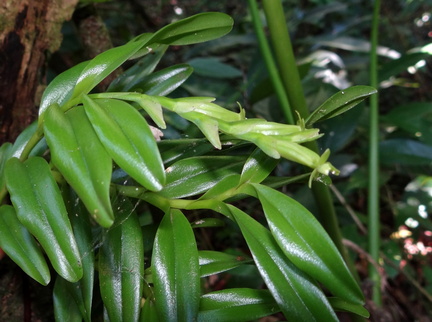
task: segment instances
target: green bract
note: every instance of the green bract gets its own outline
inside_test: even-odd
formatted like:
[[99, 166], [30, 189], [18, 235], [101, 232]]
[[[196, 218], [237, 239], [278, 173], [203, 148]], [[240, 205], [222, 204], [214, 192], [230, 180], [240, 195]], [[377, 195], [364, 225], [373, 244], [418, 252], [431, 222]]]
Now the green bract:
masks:
[[[57, 321], [88, 321], [105, 318], [112, 321], [247, 321], [282, 312], [288, 320], [337, 321], [335, 308], [367, 317], [361, 291], [330, 238], [313, 215], [297, 202], [267, 185], [279, 186], [296, 181], [337, 174], [338, 170], [329, 161], [329, 149], [320, 156], [302, 144], [322, 137], [318, 129], [305, 128], [315, 122], [339, 114], [372, 93], [371, 88], [357, 88], [333, 97], [306, 121], [300, 120], [298, 125], [290, 125], [247, 117], [245, 110], [233, 111], [216, 104], [213, 97], [166, 97], [184, 83], [193, 71], [189, 65], [181, 64], [154, 71], [168, 46], [192, 44], [221, 37], [231, 30], [233, 20], [225, 14], [205, 13], [172, 23], [153, 34], [142, 34], [122, 46], [111, 49], [58, 75], [46, 89], [43, 95], [38, 120], [23, 132], [14, 144], [7, 143], [0, 147], [0, 248], [32, 278], [45, 285], [50, 282], [50, 264], [57, 274], [53, 291], [54, 314]], [[124, 62], [140, 57], [137, 63], [111, 83], [106, 93], [95, 93], [96, 86]], [[298, 172], [304, 170], [295, 163], [311, 168], [311, 173], [285, 178], [270, 177], [283, 158]], [[211, 238], [220, 234], [227, 242], [226, 250], [212, 249]], [[243, 275], [248, 277], [247, 285], [230, 287], [229, 279], [241, 281]], [[211, 289], [211, 281], [217, 281], [224, 290]], [[249, 195], [255, 197], [252, 203], [244, 201]], [[346, 95], [347, 103], [343, 102], [341, 95]], [[225, 236], [220, 227], [229, 230]], [[325, 292], [333, 296], [330, 301]]]

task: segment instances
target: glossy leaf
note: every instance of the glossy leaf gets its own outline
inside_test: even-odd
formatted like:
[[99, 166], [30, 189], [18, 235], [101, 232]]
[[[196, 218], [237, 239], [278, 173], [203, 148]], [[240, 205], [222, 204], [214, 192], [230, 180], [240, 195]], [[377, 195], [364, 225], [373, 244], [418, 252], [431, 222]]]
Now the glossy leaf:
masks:
[[235, 207], [228, 205], [234, 218], [238, 224], [251, 252], [255, 262], [266, 284], [283, 313], [288, 320], [299, 321], [336, 321], [338, 320], [330, 305], [321, 290], [310, 277], [301, 271], [287, 258], [278, 245], [269, 231], [248, 215]]
[[178, 161], [167, 168], [167, 182], [164, 188], [160, 191], [160, 195], [167, 198], [182, 198], [199, 194], [205, 192], [225, 177], [240, 171], [243, 159], [242, 157], [227, 157], [223, 156], [213, 157], [203, 156], [201, 157], [194, 157]]
[[64, 105], [71, 97], [73, 91], [75, 87], [76, 83], [82, 72], [87, 65], [89, 61], [85, 61], [71, 68], [60, 74], [52, 80], [45, 90], [42, 97], [40, 106], [39, 111], [39, 123], [43, 120], [42, 114], [48, 109], [48, 107], [54, 104], [58, 104], [60, 106]]
[[95, 130], [106, 150], [117, 164], [135, 180], [144, 187], [150, 190], [155, 191], [161, 190], [165, 182], [165, 173], [162, 161], [155, 140], [148, 124], [139, 112], [130, 105], [122, 101], [110, 99], [104, 99], [92, 100], [88, 97], [84, 97], [84, 104], [85, 110]]
[[156, 307], [153, 301], [149, 299], [146, 299], [142, 308], [140, 316], [140, 322], [149, 322], [149, 321], [153, 322], [157, 322], [159, 321], [156, 309]]
[[135, 84], [131, 89], [131, 91], [137, 91], [142, 92], [149, 95], [155, 95], [164, 96], [169, 94], [182, 85], [193, 72], [193, 68], [186, 64], [179, 64], [164, 69], [151, 74], [143, 78], [140, 82]]
[[149, 44], [156, 43], [175, 45], [186, 45], [209, 41], [223, 36], [232, 30], [233, 22], [232, 18], [226, 14], [214, 12], [208, 12], [195, 15], [178, 21], [164, 27], [154, 34], [149, 43]]
[[131, 57], [142, 47], [143, 47], [150, 36], [148, 35], [144, 35], [141, 37], [133, 40], [121, 46], [110, 49], [98, 55], [88, 62], [77, 79], [70, 99], [72, 99], [84, 94], [88, 93], [99, 83], [122, 64]]
[[99, 274], [100, 290], [103, 302], [108, 314], [110, 321], [137, 321], [139, 317], [141, 300], [143, 288], [144, 264], [144, 250], [142, 232], [137, 214], [134, 212], [132, 204], [126, 200], [122, 200], [116, 205], [120, 211], [116, 215], [116, 220], [113, 226], [108, 230], [99, 254]]
[[164, 160], [164, 164], [169, 165], [179, 160], [195, 156], [199, 156], [213, 150], [215, 148], [205, 139], [177, 139], [175, 140], [165, 140], [161, 141], [158, 145], [161, 152], [162, 159]]
[[72, 300], [73, 294], [71, 294], [72, 289], [70, 287], [70, 283], [65, 280], [58, 275], [53, 290], [53, 297], [54, 313], [55, 321], [61, 322], [65, 321], [70, 322], [82, 322], [83, 318], [80, 310], [76, 302]]
[[5, 187], [4, 168], [4, 166], [6, 162], [11, 156], [13, 147], [11, 143], [7, 142], [3, 144], [2, 144], [0, 148], [0, 190], [4, 189]]
[[347, 111], [355, 106], [373, 94], [377, 93], [377, 91], [374, 87], [360, 85], [350, 87], [335, 94], [328, 99], [311, 114], [306, 121], [306, 125], [310, 126], [317, 122], [334, 117]]
[[191, 227], [185, 216], [178, 210], [171, 210], [164, 215], [156, 234], [152, 259], [152, 266], [154, 286], [155, 302], [160, 321], [192, 321], [196, 320], [199, 307], [200, 293], [200, 276], [198, 254], [195, 238]]
[[231, 197], [233, 190], [237, 188], [239, 184], [240, 180], [240, 176], [237, 172], [226, 176], [219, 181], [213, 186], [204, 193], [199, 199], [203, 200], [204, 199], [208, 199], [206, 200], [213, 199], [224, 200], [228, 197]]
[[43, 159], [39, 157], [33, 157], [22, 163], [16, 158], [11, 159], [6, 163], [5, 170], [7, 188], [10, 194], [12, 203], [17, 211], [18, 219], [41, 244], [54, 268], [58, 273], [62, 277], [69, 281], [74, 282], [80, 279], [83, 274], [81, 258], [73, 233], [71, 225], [67, 215], [66, 209], [57, 184], [52, 176], [48, 163]]
[[137, 84], [141, 82], [143, 78], [152, 73], [161, 59], [165, 53], [168, 46], [166, 45], [159, 45], [151, 54], [147, 55], [141, 59], [131, 67], [124, 72], [113, 81], [108, 88], [108, 91], [113, 92], [124, 92], [129, 91]]
[[329, 297], [328, 299], [331, 305], [335, 310], [335, 311], [350, 312], [354, 313], [360, 316], [365, 318], [369, 318], [370, 314], [369, 313], [363, 306], [342, 300], [343, 299], [333, 297]]
[[28, 231], [21, 223], [18, 219], [14, 208], [9, 205], [4, 205], [0, 207], [0, 247], [25, 273], [43, 285], [47, 285], [50, 281], [50, 272], [40, 247]]
[[218, 218], [204, 218], [202, 219], [196, 220], [195, 222], [191, 223], [192, 228], [206, 228], [223, 227], [225, 226], [225, 222], [222, 220]]
[[415, 165], [430, 165], [432, 161], [432, 145], [425, 144], [411, 139], [389, 139], [384, 141], [380, 142], [379, 148], [381, 157], [381, 162], [385, 164], [392, 164]]
[[207, 57], [205, 58], [195, 58], [189, 61], [188, 60], [188, 64], [192, 66], [196, 74], [205, 77], [215, 78], [228, 79], [238, 78], [242, 76], [242, 71], [232, 66], [222, 62], [218, 58], [214, 57]]
[[308, 210], [295, 200], [278, 191], [268, 187], [254, 184], [253, 185], [262, 204], [271, 232], [279, 246], [288, 258], [300, 269], [319, 281], [334, 294], [341, 298], [356, 304], [364, 304], [364, 299], [362, 293], [358, 285], [350, 273], [342, 257], [326, 232], [316, 219]]
[[95, 268], [94, 247], [92, 237], [92, 226], [88, 214], [86, 210], [75, 194], [71, 192], [68, 194], [64, 192], [64, 196], [67, 200], [66, 204], [72, 226], [79, 250], [82, 255], [83, 276], [78, 282], [72, 283], [66, 281], [60, 282], [62, 286], [61, 287], [67, 295], [63, 294], [57, 295], [60, 297], [66, 297], [65, 302], [68, 303], [74, 301], [79, 309], [83, 318], [87, 322], [91, 322], [91, 317], [94, 282]]
[[274, 314], [280, 311], [280, 309], [269, 291], [243, 288], [236, 288], [234, 289], [227, 289], [206, 294], [201, 297], [200, 310], [198, 317], [198, 321], [208, 322], [207, 321], [229, 322], [234, 321], [240, 322], [256, 320], [260, 318]]
[[244, 264], [248, 262], [248, 259], [238, 256], [216, 251], [199, 251], [199, 261], [201, 274], [201, 278], [230, 270]]
[[244, 183], [248, 182], [253, 183], [259, 183], [269, 176], [274, 169], [278, 163], [278, 159], [271, 158], [260, 149], [256, 149], [249, 157], [244, 166], [241, 175], [240, 183]]
[[51, 151], [51, 159], [53, 163], [76, 192], [83, 202], [93, 218], [103, 227], [110, 227], [114, 221], [109, 194], [109, 187], [111, 179], [112, 167], [112, 162], [110, 157], [105, 150], [89, 121], [82, 106], [78, 106], [70, 110], [65, 114], [60, 110], [58, 106], [52, 106], [47, 112], [45, 116], [44, 127], [45, 136]]

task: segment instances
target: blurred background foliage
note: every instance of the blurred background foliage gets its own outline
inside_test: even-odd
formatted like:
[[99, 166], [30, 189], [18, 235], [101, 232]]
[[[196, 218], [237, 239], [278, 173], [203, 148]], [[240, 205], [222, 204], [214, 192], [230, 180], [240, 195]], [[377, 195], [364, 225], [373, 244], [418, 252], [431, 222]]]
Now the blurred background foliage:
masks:
[[[432, 182], [432, 66], [430, 56], [432, 52], [432, 0], [395, 0], [382, 3], [379, 34], [380, 123], [381, 193], [380, 208], [382, 246], [381, 274], [383, 282], [384, 306], [377, 309], [369, 302], [372, 319], [383, 317], [393, 321], [428, 320], [427, 316], [432, 316]], [[259, 51], [246, 1], [174, 0], [129, 0], [93, 1], [81, 1], [72, 21], [65, 24], [63, 30], [64, 40], [60, 51], [52, 55], [49, 64], [48, 81], [59, 73], [92, 56], [92, 52], [100, 47], [122, 44], [144, 31], [152, 32], [171, 22], [200, 12], [215, 11], [229, 13], [235, 20], [234, 30], [222, 39], [194, 46], [169, 49], [158, 69], [178, 63], [189, 63], [196, 71], [173, 96], [215, 96], [220, 105], [237, 110], [239, 102], [250, 117], [261, 116], [269, 120], [282, 121], [283, 117]], [[336, 92], [352, 85], [368, 85], [369, 41], [373, 2], [364, 0], [335, 1], [331, 0], [285, 0], [284, 7], [309, 107], [311, 111]], [[341, 175], [334, 179], [331, 187], [343, 234], [357, 267], [364, 291], [368, 294], [370, 287], [367, 280], [367, 194], [368, 108], [367, 101], [349, 112], [319, 124], [324, 136], [318, 141], [322, 149], [330, 148], [332, 152], [330, 161], [341, 170]], [[214, 249], [232, 249], [232, 253], [242, 255], [240, 239], [228, 225], [226, 229], [215, 230], [209, 239], [209, 230], [201, 230], [199, 240]], [[243, 267], [216, 281], [209, 280], [207, 287], [216, 290], [228, 285], [233, 286], [240, 280], [256, 283], [256, 270], [245, 271]], [[196, 129], [185, 121], [172, 119], [164, 137], [197, 136]], [[313, 210], [315, 206], [309, 190], [303, 185], [291, 185], [282, 189]], [[281, 162], [274, 175], [292, 176], [302, 172], [287, 162]], [[88, 18], [93, 22], [82, 32], [79, 25]], [[150, 231], [154, 228], [143, 226]]]

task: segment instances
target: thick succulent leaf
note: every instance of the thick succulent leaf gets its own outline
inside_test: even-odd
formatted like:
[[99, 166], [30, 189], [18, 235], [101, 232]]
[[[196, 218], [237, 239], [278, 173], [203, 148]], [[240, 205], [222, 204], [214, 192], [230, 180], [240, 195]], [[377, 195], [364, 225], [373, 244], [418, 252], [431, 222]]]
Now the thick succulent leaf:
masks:
[[253, 183], [259, 183], [266, 179], [274, 169], [278, 163], [278, 159], [271, 158], [260, 149], [256, 149], [249, 157], [244, 166], [241, 175], [240, 183], [244, 183], [248, 182]]
[[165, 182], [165, 173], [161, 157], [156, 142], [149, 126], [145, 120], [139, 112], [129, 104], [122, 101], [110, 99], [102, 99], [92, 100], [85, 95], [84, 100], [85, 110], [96, 132], [105, 148], [115, 162], [136, 181], [144, 187], [150, 190], [155, 191], [161, 190]]
[[135, 84], [131, 89], [131, 91], [137, 91], [142, 92], [148, 95], [152, 95], [165, 96], [171, 93], [186, 81], [188, 77], [192, 74], [193, 68], [186, 64], [179, 64], [164, 69], [151, 74], [143, 78], [140, 82]]
[[149, 299], [146, 299], [142, 308], [140, 316], [140, 322], [149, 322], [149, 321], [153, 322], [157, 322], [159, 321], [157, 313], [156, 307], [153, 301]]
[[336, 316], [325, 296], [321, 290], [310, 277], [300, 270], [287, 258], [278, 245], [269, 231], [248, 215], [235, 207], [228, 205], [234, 218], [238, 224], [251, 252], [257, 266], [266, 284], [280, 308], [288, 320], [297, 321], [338, 321]]
[[78, 106], [70, 110], [65, 114], [57, 106], [53, 105], [47, 112], [45, 116], [44, 127], [44, 131], [46, 139], [51, 151], [51, 160], [66, 180], [76, 192], [87, 208], [92, 216], [101, 226], [106, 227], [111, 226], [114, 220], [109, 195], [109, 191], [112, 169], [112, 162], [110, 157], [101, 143], [85, 113], [83, 106]]
[[14, 208], [9, 205], [4, 205], [0, 207], [0, 248], [28, 275], [44, 286], [50, 282], [50, 272], [40, 247], [25, 227], [21, 223], [18, 219]]
[[13, 147], [11, 143], [7, 142], [3, 144], [2, 144], [0, 148], [0, 190], [3, 190], [5, 187], [4, 168], [4, 166], [6, 162], [10, 157], [11, 156]]
[[150, 36], [148, 35], [143, 35], [143, 36], [135, 39], [121, 46], [110, 49], [98, 55], [88, 62], [77, 79], [71, 98], [72, 99], [84, 94], [88, 93], [99, 83], [122, 64], [131, 57], [142, 47], [143, 47]]
[[280, 247], [288, 258], [300, 269], [319, 281], [335, 295], [341, 298], [356, 304], [361, 304], [365, 301], [363, 295], [358, 285], [350, 273], [342, 257], [326, 232], [316, 219], [308, 210], [295, 200], [278, 191], [263, 185], [254, 185], [258, 197], [261, 202], [273, 236]]
[[48, 108], [48, 107], [54, 104], [61, 106], [69, 100], [75, 87], [76, 83], [82, 72], [87, 65], [89, 61], [85, 61], [71, 68], [60, 74], [52, 80], [45, 90], [43, 94], [39, 110], [40, 121], [44, 120], [43, 119], [42, 115]]
[[144, 247], [142, 234], [138, 216], [134, 211], [131, 203], [127, 200], [121, 200], [116, 206], [119, 211], [116, 215], [116, 220], [113, 226], [108, 230], [99, 254], [99, 273], [100, 291], [104, 305], [109, 317], [110, 321], [137, 321], [139, 317], [141, 300], [143, 289], [144, 263]]
[[280, 309], [269, 291], [243, 288], [236, 288], [234, 289], [227, 289], [206, 294], [201, 297], [200, 310], [198, 317], [198, 321], [208, 322], [209, 321], [228, 322], [235, 321], [239, 322], [256, 320], [262, 317], [274, 314], [280, 311]]
[[[66, 302], [72, 302], [71, 299], [77, 304], [82, 316], [86, 322], [91, 322], [91, 312], [93, 295], [95, 268], [94, 247], [92, 237], [92, 227], [88, 213], [73, 191], [65, 188], [66, 192], [62, 193], [67, 200], [66, 205], [79, 250], [82, 255], [83, 276], [78, 282], [72, 283], [66, 281], [60, 282], [64, 290], [67, 294]], [[66, 296], [59, 293], [59, 297]]]
[[82, 314], [77, 304], [74, 300], [71, 300], [71, 298], [75, 294], [71, 293], [72, 290], [70, 286], [71, 284], [59, 276], [57, 276], [53, 291], [53, 297], [54, 313], [55, 321], [62, 322], [66, 321], [69, 322], [82, 322], [83, 318]]
[[195, 15], [178, 21], [168, 25], [156, 32], [148, 44], [157, 43], [172, 45], [186, 45], [209, 41], [223, 36], [232, 30], [233, 23], [233, 19], [226, 14], [213, 12], [208, 12]]
[[353, 86], [338, 92], [332, 96], [316, 109], [314, 111], [308, 118], [305, 125], [310, 126], [319, 121], [325, 120], [334, 117], [347, 111], [355, 106], [373, 94], [377, 93], [376, 89], [369, 86], [360, 85], [356, 86]]
[[141, 82], [143, 78], [152, 73], [163, 56], [165, 52], [168, 47], [167, 45], [160, 45], [149, 55], [147, 55], [141, 59], [131, 67], [124, 72], [113, 81], [108, 88], [108, 91], [113, 92], [124, 92], [129, 91], [137, 84]]
[[249, 262], [249, 259], [242, 257], [221, 252], [215, 251], [199, 251], [199, 260], [201, 275], [201, 277], [209, 276], [218, 273], [227, 271]]
[[160, 321], [192, 321], [196, 320], [199, 307], [200, 293], [200, 277], [198, 253], [195, 238], [191, 226], [183, 213], [178, 210], [170, 210], [164, 216], [156, 234], [152, 259], [152, 266], [154, 286], [155, 302]]
[[228, 197], [231, 197], [233, 193], [233, 190], [237, 188], [239, 184], [240, 180], [240, 175], [236, 173], [225, 176], [219, 181], [198, 199], [202, 199], [200, 200], [207, 199], [213, 199], [224, 200]]
[[52, 176], [48, 163], [43, 158], [37, 157], [33, 157], [22, 163], [15, 157], [8, 160], [5, 167], [6, 183], [13, 204], [17, 212], [19, 220], [40, 243], [57, 273], [68, 281], [74, 282], [80, 279], [83, 274], [81, 258], [73, 233], [71, 225], [67, 216], [67, 212], [57, 184]]
[[184, 159], [179, 161], [167, 168], [167, 182], [164, 188], [160, 191], [160, 195], [167, 198], [182, 198], [199, 194], [208, 190], [225, 177], [239, 172], [242, 166], [243, 157], [221, 156], [215, 157], [203, 156]]
[[363, 306], [342, 300], [342, 299], [334, 297], [329, 297], [328, 299], [331, 305], [335, 310], [335, 311], [350, 312], [354, 313], [360, 316], [365, 318], [369, 318], [370, 314], [369, 313]]

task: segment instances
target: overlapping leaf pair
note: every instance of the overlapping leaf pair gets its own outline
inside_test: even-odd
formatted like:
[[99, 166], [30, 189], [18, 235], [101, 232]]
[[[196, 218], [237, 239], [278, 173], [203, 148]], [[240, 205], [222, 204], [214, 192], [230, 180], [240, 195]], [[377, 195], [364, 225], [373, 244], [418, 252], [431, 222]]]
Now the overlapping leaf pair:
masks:
[[[247, 321], [282, 311], [288, 319], [336, 321], [335, 309], [347, 310], [365, 316], [363, 295], [335, 247], [315, 218], [302, 206], [287, 196], [260, 183], [267, 179], [281, 157], [313, 168], [312, 179], [319, 174], [327, 175], [337, 171], [327, 160], [329, 152], [319, 156], [300, 144], [320, 137], [317, 129], [306, 129], [304, 125], [285, 125], [258, 119], [246, 119], [244, 109], [237, 114], [214, 104], [213, 99], [204, 97], [171, 99], [164, 96], [182, 84], [193, 71], [189, 66], [179, 65], [152, 73], [168, 45], [181, 45], [205, 41], [222, 36], [231, 29], [232, 21], [227, 15], [207, 13], [176, 22], [155, 33], [138, 36], [127, 44], [110, 50], [61, 74], [46, 88], [41, 105], [39, 121], [23, 132], [14, 145], [6, 144], [0, 148], [0, 196], [5, 204], [8, 192], [12, 204], [0, 206], [0, 247], [30, 276], [45, 286], [50, 280], [50, 270], [44, 255], [57, 273], [54, 289], [54, 309], [57, 321], [91, 319], [94, 312], [93, 296], [101, 296], [106, 314], [111, 321], [174, 321], [178, 320], [223, 321]], [[192, 224], [183, 212], [197, 209], [214, 211], [224, 215], [240, 229], [253, 257], [237, 256], [217, 251], [199, 250], [193, 227], [218, 227], [224, 220], [205, 217]], [[202, 294], [201, 278], [251, 265], [255, 271], [258, 282], [263, 282], [269, 290], [234, 288]], [[148, 115], [159, 128], [166, 128], [162, 107], [195, 124], [207, 138], [157, 142], [143, 114]], [[309, 125], [323, 118], [335, 115], [367, 96], [366, 89], [356, 91], [357, 95], [347, 91], [346, 100], [335, 99], [303, 123]], [[144, 56], [150, 52], [156, 53], [144, 60], [113, 82], [106, 94], [89, 94], [99, 82], [128, 59]], [[255, 197], [263, 209], [269, 229], [226, 201], [248, 195]], [[225, 151], [215, 157], [213, 148], [221, 149], [226, 140], [242, 152], [235, 155]], [[156, 212], [146, 217], [150, 203], [165, 213], [160, 221]], [[326, 298], [320, 284], [337, 298]], [[251, 153], [251, 143], [259, 147]], [[142, 200], [147, 203], [136, 211]], [[97, 278], [100, 290], [94, 290]]]

